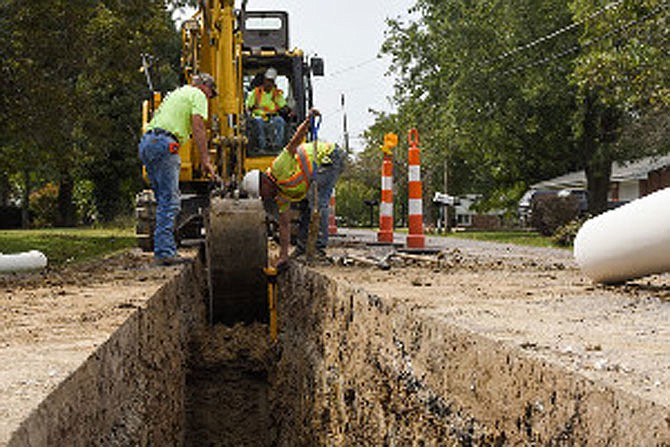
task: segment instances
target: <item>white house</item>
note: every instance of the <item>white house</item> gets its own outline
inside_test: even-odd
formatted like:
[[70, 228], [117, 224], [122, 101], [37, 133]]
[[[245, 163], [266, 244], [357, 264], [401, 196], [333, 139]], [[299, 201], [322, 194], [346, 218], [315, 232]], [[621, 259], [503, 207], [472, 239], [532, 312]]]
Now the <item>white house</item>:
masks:
[[[608, 202], [625, 202], [633, 200], [663, 188], [670, 187], [670, 155], [650, 157], [627, 163], [613, 163], [610, 181], [610, 188], [608, 194]], [[586, 189], [586, 178], [585, 171], [578, 171], [534, 184], [530, 187], [535, 190], [580, 189]]]

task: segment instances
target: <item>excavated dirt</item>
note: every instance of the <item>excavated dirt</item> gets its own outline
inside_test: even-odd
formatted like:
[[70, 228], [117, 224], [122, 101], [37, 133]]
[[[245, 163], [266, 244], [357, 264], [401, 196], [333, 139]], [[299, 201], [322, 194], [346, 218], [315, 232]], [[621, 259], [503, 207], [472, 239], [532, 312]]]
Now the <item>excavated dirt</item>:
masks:
[[[315, 265], [317, 272], [381, 298], [386, 303], [396, 302], [418, 322], [427, 321], [483, 337], [523, 355], [589, 378], [664, 408], [670, 406], [670, 277], [661, 274], [619, 286], [604, 287], [592, 284], [575, 266], [569, 251], [531, 248], [452, 239], [427, 238], [427, 245], [440, 249], [434, 255], [396, 253], [390, 248], [363, 245], [375, 234], [351, 231], [348, 238], [334, 238], [330, 251], [334, 263]], [[0, 275], [0, 445], [4, 445], [22, 420], [89, 356], [133, 313], [144, 308], [158, 289], [180, 271], [179, 267], [163, 268], [151, 267], [151, 257], [136, 250], [73, 269], [26, 275]], [[312, 408], [304, 402], [313, 398], [298, 392], [301, 388], [274, 375], [274, 362], [317, 355], [297, 342], [295, 357], [283, 356], [267, 342], [267, 327], [260, 325], [249, 328], [199, 327], [190, 338], [185, 404], [185, 445], [273, 445], [278, 424], [305, 424], [309, 418], [318, 419], [321, 427], [331, 427], [327, 445], [337, 445], [350, 426], [333, 428], [339, 421], [330, 411], [312, 415], [307, 410], [302, 421], [285, 422], [295, 407]], [[400, 372], [404, 400], [427, 393], [428, 386], [407, 373], [413, 369], [411, 363]], [[353, 387], [341, 390], [345, 416], [366, 415], [366, 408], [354, 405], [365, 397]], [[364, 353], [342, 341], [336, 364], [344, 356], [365, 363]], [[445, 412], [446, 405], [437, 396], [426, 397], [435, 416]], [[449, 433], [424, 420], [426, 434], [438, 440]], [[373, 430], [358, 438], [359, 445], [380, 445]], [[391, 385], [381, 384], [371, 392], [383, 403]], [[440, 376], [443, 365], [427, 363], [426, 374]], [[335, 370], [327, 370], [320, 382], [335, 382]], [[406, 358], [412, 346], [399, 346], [400, 358]], [[486, 381], [472, 378], [472, 393]], [[217, 396], [227, 395], [227, 406], [217, 406]], [[403, 434], [400, 426], [397, 439], [413, 439], [410, 432]], [[231, 444], [215, 444], [225, 433]], [[310, 334], [281, 334], [283, 340], [292, 335], [311, 338]], [[294, 445], [320, 445], [309, 439]], [[487, 377], [487, 386], [495, 387], [495, 378]], [[375, 332], [366, 336], [377, 338], [387, 335]], [[397, 445], [391, 437], [383, 445]], [[472, 445], [466, 441], [444, 445]], [[298, 304], [308, 311], [309, 301]], [[298, 370], [308, 368], [300, 364], [291, 366]], [[429, 337], [417, 332], [416, 340]], [[494, 441], [505, 446], [504, 437]], [[650, 445], [667, 445], [665, 440]], [[670, 426], [670, 416], [663, 425]]]
[[176, 272], [177, 268], [159, 268], [151, 266], [151, 258], [137, 249], [92, 263], [58, 271], [47, 270], [41, 273], [0, 275], [0, 445], [4, 445], [13, 430], [52, 391], [66, 378], [134, 312], [144, 307], [149, 298]]
[[[353, 260], [364, 258], [380, 260], [393, 251], [389, 248], [352, 245], [331, 250], [339, 266], [319, 269], [326, 275], [349, 283], [362, 285], [367, 291], [389, 299], [404, 302], [419, 314], [520, 348], [528, 354], [561, 366], [665, 406], [670, 404], [670, 275], [657, 275], [615, 286], [596, 285], [579, 271], [569, 250], [536, 248], [427, 237], [427, 245], [441, 249], [440, 253], [430, 256], [399, 253], [388, 258], [389, 269], [385, 270]], [[366, 240], [364, 232], [358, 239]]]

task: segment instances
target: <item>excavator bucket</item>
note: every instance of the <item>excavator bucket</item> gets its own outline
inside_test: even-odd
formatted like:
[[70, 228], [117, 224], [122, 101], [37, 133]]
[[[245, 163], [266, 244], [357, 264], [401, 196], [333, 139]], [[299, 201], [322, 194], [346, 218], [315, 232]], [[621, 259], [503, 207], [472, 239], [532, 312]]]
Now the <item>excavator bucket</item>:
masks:
[[268, 241], [263, 204], [260, 200], [224, 198], [215, 197], [211, 200], [206, 231], [206, 248], [209, 274], [210, 296], [210, 320], [212, 324], [221, 323], [232, 326], [236, 323], [268, 322], [268, 309], [267, 278], [263, 269], [267, 266], [267, 247]]

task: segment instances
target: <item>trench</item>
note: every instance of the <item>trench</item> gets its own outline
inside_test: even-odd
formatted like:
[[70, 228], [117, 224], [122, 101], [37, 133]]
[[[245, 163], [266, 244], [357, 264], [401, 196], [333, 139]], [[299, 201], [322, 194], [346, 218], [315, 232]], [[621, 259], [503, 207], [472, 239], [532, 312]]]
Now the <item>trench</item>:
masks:
[[340, 284], [304, 266], [295, 265], [279, 278], [279, 340], [271, 344], [266, 325], [209, 326], [203, 264], [188, 266], [157, 291], [144, 309], [139, 309], [69, 377], [37, 407], [12, 436], [7, 446], [267, 446], [288, 447], [313, 446], [469, 446], [670, 445], [670, 420], [667, 409], [567, 371], [501, 343], [414, 313], [409, 306], [368, 293], [356, 284]]

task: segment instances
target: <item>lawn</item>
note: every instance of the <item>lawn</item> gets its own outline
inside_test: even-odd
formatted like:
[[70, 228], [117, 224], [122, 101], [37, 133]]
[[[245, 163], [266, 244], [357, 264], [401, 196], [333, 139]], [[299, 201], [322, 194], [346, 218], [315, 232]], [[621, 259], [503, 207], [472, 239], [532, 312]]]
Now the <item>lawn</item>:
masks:
[[458, 232], [450, 233], [447, 237], [453, 237], [495, 242], [542, 247], [565, 248], [570, 248], [560, 246], [553, 241], [550, 237], [543, 236], [536, 232], [522, 231], [472, 231], [470, 232], [466, 231], [464, 232]]
[[76, 229], [51, 229], [29, 230], [0, 230], [0, 253], [9, 254], [34, 250], [38, 250], [46, 254], [50, 266], [62, 266], [68, 264], [73, 264], [112, 253], [135, 246], [134, 229], [100, 229], [78, 228]]

